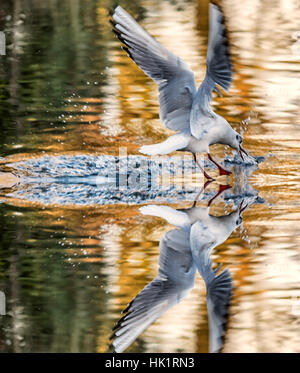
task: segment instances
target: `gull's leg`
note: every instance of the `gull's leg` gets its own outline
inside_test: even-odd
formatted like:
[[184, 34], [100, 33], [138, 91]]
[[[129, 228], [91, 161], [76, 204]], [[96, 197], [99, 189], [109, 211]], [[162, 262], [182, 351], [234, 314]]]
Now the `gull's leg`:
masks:
[[193, 157], [195, 162], [198, 166], [206, 179], [210, 180], [214, 180], [213, 178], [209, 176], [201, 166], [196, 157], [196, 155], [197, 154], [193, 153]]
[[231, 186], [229, 185], [219, 185], [219, 190], [216, 195], [212, 198], [210, 200], [208, 203], [208, 206], [210, 206], [213, 201], [214, 200], [222, 193], [226, 190], [231, 188]]
[[192, 207], [195, 207], [198, 200], [200, 196], [205, 190], [208, 185], [212, 182], [214, 181], [211, 179], [209, 180], [207, 180], [197, 195], [195, 199]]
[[226, 170], [213, 159], [209, 153], [207, 153], [208, 155], [208, 157], [210, 160], [211, 161], [218, 167], [219, 173], [221, 175], [230, 175], [231, 173], [231, 171], [228, 171]]

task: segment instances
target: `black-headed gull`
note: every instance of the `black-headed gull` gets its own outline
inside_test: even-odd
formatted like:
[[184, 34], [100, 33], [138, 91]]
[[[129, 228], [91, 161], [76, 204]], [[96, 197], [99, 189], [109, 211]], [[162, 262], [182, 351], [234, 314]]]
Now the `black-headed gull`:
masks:
[[159, 43], [144, 30], [122, 7], [118, 6], [112, 14], [114, 30], [118, 37], [126, 46], [124, 48], [132, 59], [142, 70], [146, 74], [158, 84], [159, 92], [160, 118], [167, 128], [179, 132], [170, 137], [162, 143], [142, 146], [139, 152], [149, 155], [168, 154], [175, 151], [188, 151], [192, 153], [195, 160], [206, 178], [212, 179], [202, 168], [196, 158], [196, 153], [207, 153], [210, 160], [218, 167], [220, 174], [231, 174], [217, 163], [210, 155], [209, 146], [215, 144], [225, 144], [237, 150], [243, 159], [242, 151], [247, 154], [242, 147], [242, 136], [236, 132], [224, 118], [214, 112], [210, 104], [213, 90], [220, 92], [218, 85], [226, 91], [230, 88], [232, 77], [232, 68], [229, 56], [229, 50], [224, 23], [224, 18], [220, 9], [216, 4], [210, 4], [210, 23], [206, 65], [206, 75], [197, 91], [194, 74], [185, 62]]
[[222, 346], [223, 339], [228, 314], [228, 310], [232, 287], [232, 280], [229, 271], [226, 269], [219, 274], [220, 268], [212, 270], [212, 261], [206, 250], [199, 250], [193, 246], [191, 251], [190, 231], [183, 229], [175, 229], [166, 233], [160, 241], [159, 272], [157, 277], [152, 281], [134, 298], [123, 312], [125, 315], [119, 320], [114, 329], [112, 345], [115, 352], [122, 352], [128, 348], [144, 330], [150, 326], [153, 322], [177, 304], [183, 301], [193, 288], [195, 284], [196, 269], [198, 268], [199, 272], [205, 283], [207, 292], [206, 296], [209, 325], [209, 337], [210, 352], [219, 352]]
[[[159, 269], [158, 276], [145, 287], [132, 301], [124, 311], [125, 315], [119, 320], [114, 329], [112, 346], [116, 352], [123, 352], [145, 329], [166, 312], [184, 299], [194, 287], [196, 271], [197, 268], [206, 285], [207, 293], [207, 305], [210, 334], [210, 352], [218, 352], [222, 345], [222, 339], [227, 318], [227, 312], [232, 289], [232, 282], [231, 277], [227, 269], [218, 274], [220, 268], [213, 270], [210, 255], [213, 249], [225, 241], [230, 235], [242, 222], [242, 212], [246, 209], [241, 204], [237, 210], [228, 215], [216, 217], [209, 214], [209, 206], [206, 208], [194, 206], [188, 209], [177, 210], [168, 206], [147, 205], [140, 208], [142, 214], [160, 217], [179, 228], [166, 233], [160, 241]], [[221, 188], [212, 200], [227, 188]]]

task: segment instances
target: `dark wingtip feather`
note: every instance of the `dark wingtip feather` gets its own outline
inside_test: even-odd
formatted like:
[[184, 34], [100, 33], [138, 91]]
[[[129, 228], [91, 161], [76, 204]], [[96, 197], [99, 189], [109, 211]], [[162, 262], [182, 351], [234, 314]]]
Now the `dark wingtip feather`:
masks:
[[[116, 27], [117, 24], [112, 20], [108, 21], [111, 23], [113, 27], [112, 30], [113, 32], [116, 36], [122, 43], [128, 47], [130, 47], [127, 42], [124, 38], [121, 33]], [[126, 50], [128, 54], [130, 53]], [[125, 49], [124, 46], [123, 49]]]
[[115, 331], [119, 329], [122, 325], [123, 321], [125, 321], [127, 318], [132, 312], [127, 312], [129, 313], [123, 314], [125, 315], [121, 317], [115, 325], [112, 330], [113, 331]]
[[122, 326], [122, 322], [126, 320], [126, 318], [133, 312], [130, 309], [131, 306], [133, 302], [132, 300], [123, 311], [122, 309], [121, 315], [122, 313], [123, 315], [114, 326], [112, 329], [112, 333], [113, 332], [109, 339], [111, 340], [112, 339], [116, 336], [116, 331], [120, 329]]
[[128, 55], [133, 61], [134, 59], [134, 58], [130, 50], [129, 49], [129, 48], [122, 46], [122, 48]]
[[113, 19], [109, 19], [109, 23], [115, 28], [116, 24], [114, 20]]
[[116, 335], [114, 331], [110, 336], [109, 339], [110, 340], [114, 339]]
[[120, 322], [118, 321], [114, 326], [112, 329], [113, 333], [114, 332], [118, 329], [120, 328]]
[[[116, 36], [122, 43], [128, 47], [130, 47], [127, 42], [122, 36], [120, 32], [115, 28], [112, 29], [112, 30]], [[128, 48], [122, 46], [123, 49], [127, 51]], [[127, 53], [129, 54], [128, 51]]]
[[118, 30], [114, 28], [112, 30], [115, 35], [120, 39], [120, 34]]
[[127, 313], [132, 305], [133, 301], [133, 299], [122, 312], [122, 314]]
[[116, 353], [115, 348], [112, 343], [108, 346], [108, 351], [114, 353]]
[[108, 12], [110, 16], [113, 16], [115, 12], [119, 5], [117, 1], [113, 1], [113, 2], [110, 6]]

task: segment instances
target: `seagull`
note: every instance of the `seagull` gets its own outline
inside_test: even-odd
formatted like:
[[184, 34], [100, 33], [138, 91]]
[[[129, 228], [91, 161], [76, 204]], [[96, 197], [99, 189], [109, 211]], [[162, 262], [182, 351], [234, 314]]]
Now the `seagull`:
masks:
[[156, 216], [164, 219], [169, 223], [176, 226], [181, 230], [189, 234], [190, 246], [193, 260], [198, 270], [206, 285], [206, 296], [209, 327], [209, 351], [215, 353], [220, 351], [222, 347], [225, 328], [228, 318], [228, 310], [230, 301], [232, 294], [232, 279], [230, 273], [227, 268], [220, 273], [221, 266], [214, 270], [212, 268], [211, 254], [213, 249], [223, 243], [231, 234], [236, 228], [242, 224], [242, 212], [249, 206], [242, 201], [237, 209], [228, 215], [220, 216], [214, 216], [209, 214], [209, 208], [212, 202], [215, 198], [228, 189], [228, 186], [220, 185], [218, 193], [210, 200], [206, 208], [193, 206], [187, 209], [174, 209], [168, 206], [148, 205], [140, 208], [141, 214]]
[[199, 272], [205, 283], [206, 289], [206, 296], [209, 327], [209, 351], [214, 353], [220, 351], [223, 344], [223, 339], [225, 332], [225, 328], [228, 317], [228, 310], [232, 293], [232, 282], [231, 275], [226, 267], [219, 275], [221, 267], [213, 270], [211, 257], [207, 258], [207, 251], [198, 251], [198, 247], [192, 247], [193, 253], [191, 250], [191, 245], [189, 237], [189, 232], [183, 229], [173, 229], [165, 234], [160, 242], [159, 272], [157, 277], [152, 281], [134, 298], [123, 312], [125, 314], [117, 323], [113, 330], [112, 339], [113, 339], [112, 346], [115, 352], [120, 353], [124, 351], [136, 340], [138, 336], [156, 320], [173, 307], [183, 301], [195, 286], [196, 270], [198, 267]]
[[154, 39], [120, 6], [115, 9], [112, 15], [113, 30], [121, 42], [125, 45], [124, 49], [132, 60], [140, 67], [142, 71], [158, 84], [160, 111], [160, 119], [167, 128], [177, 132], [162, 143], [142, 146], [139, 152], [149, 155], [162, 155], [171, 153], [175, 151], [187, 151], [192, 153], [195, 161], [206, 178], [212, 179], [204, 170], [197, 160], [196, 153], [207, 153], [208, 157], [218, 168], [220, 175], [228, 175], [232, 172], [226, 170], [214, 160], [210, 154], [209, 146], [215, 144], [223, 144], [237, 150], [243, 160], [243, 153], [248, 155], [242, 146], [242, 136], [234, 130], [224, 118], [213, 111], [211, 104], [213, 90], [221, 94], [219, 86], [227, 92], [231, 84], [232, 76], [232, 66], [230, 61], [228, 44], [223, 14], [217, 5], [210, 3], [209, 7], [210, 19], [209, 38], [206, 62], [206, 75], [197, 91], [194, 75], [186, 63]]
[[[221, 349], [228, 312], [229, 302], [231, 296], [232, 282], [229, 271], [225, 269], [219, 274], [220, 268], [213, 270], [210, 255], [213, 248], [223, 242], [237, 225], [241, 223], [241, 219], [233, 214], [229, 217], [211, 217], [212, 221], [208, 222], [209, 218], [204, 208], [196, 207], [184, 210], [176, 210], [167, 206], [148, 205], [139, 209], [142, 214], [161, 217], [178, 228], [168, 232], [161, 238], [159, 248], [159, 265], [158, 276], [143, 288], [141, 292], [132, 300], [123, 312], [124, 316], [119, 320], [113, 329], [112, 340], [112, 347], [115, 352], [122, 352], [128, 348], [145, 329], [149, 327], [152, 323], [177, 304], [183, 301], [194, 287], [197, 268], [205, 283], [207, 292], [206, 298], [210, 332], [210, 352], [217, 352]], [[220, 233], [221, 238], [217, 237]]]

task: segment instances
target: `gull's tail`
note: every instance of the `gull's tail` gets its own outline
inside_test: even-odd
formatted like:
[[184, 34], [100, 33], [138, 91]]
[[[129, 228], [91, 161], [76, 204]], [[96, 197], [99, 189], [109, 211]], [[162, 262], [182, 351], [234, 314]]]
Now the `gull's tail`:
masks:
[[168, 139], [161, 143], [150, 145], [145, 145], [141, 147], [139, 151], [143, 154], [150, 155], [163, 155], [171, 153], [177, 150], [184, 149], [188, 144], [190, 140], [190, 134], [187, 132], [181, 132], [169, 137]]
[[147, 155], [160, 155], [167, 154], [170, 152], [164, 151], [163, 150], [161, 145], [164, 143], [159, 143], [157, 144], [149, 145], [145, 145], [140, 148], [139, 151], [141, 153]]
[[189, 218], [187, 214], [185, 212], [179, 211], [168, 206], [159, 205], [147, 205], [142, 207], [138, 210], [144, 215], [149, 215], [159, 217], [164, 219], [169, 223], [175, 226], [183, 228], [185, 227], [189, 227], [191, 223]]

